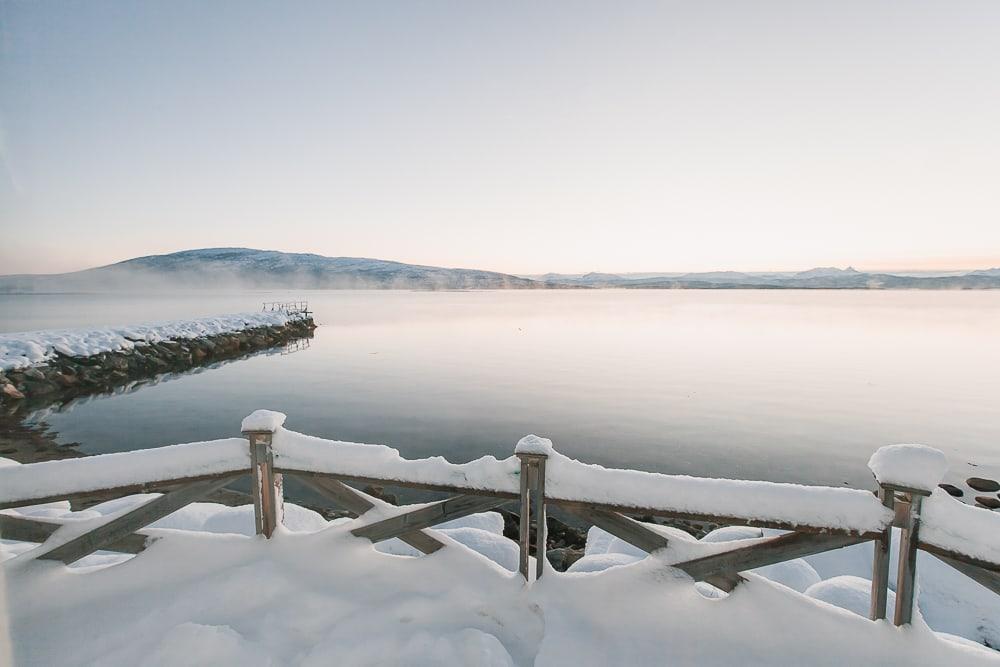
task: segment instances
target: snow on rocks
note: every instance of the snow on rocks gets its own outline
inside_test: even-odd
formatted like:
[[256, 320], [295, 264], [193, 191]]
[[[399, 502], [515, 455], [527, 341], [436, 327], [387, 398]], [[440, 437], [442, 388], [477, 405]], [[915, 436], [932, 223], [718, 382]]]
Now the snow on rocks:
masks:
[[922, 490], [929, 493], [934, 490], [944, 477], [948, 467], [947, 459], [942, 451], [924, 445], [914, 444], [898, 444], [881, 447], [870, 458], [868, 465], [878, 483]]
[[[587, 557], [565, 574], [554, 572], [527, 589], [516, 572], [516, 545], [501, 537], [502, 519], [497, 513], [474, 514], [435, 530], [450, 546], [427, 557], [401, 558], [350, 534], [351, 519], [328, 522], [314, 512], [287, 503], [285, 518], [298, 517], [296, 531], [287, 526], [268, 542], [251, 536], [253, 510], [198, 502], [146, 529], [161, 538], [138, 556], [98, 553], [67, 569], [60, 564], [20, 561], [7, 568], [16, 664], [107, 665], [211, 663], [221, 665], [421, 664], [468, 665], [697, 664], [701, 665], [842, 664], [847, 663], [1000, 665], [1000, 656], [971, 642], [988, 640], [1000, 615], [990, 608], [973, 606], [964, 616], [956, 598], [967, 595], [958, 572], [949, 578], [920, 561], [920, 609], [930, 625], [965, 639], [943, 640], [919, 619], [906, 632], [866, 620], [867, 580], [812, 583], [808, 596], [753, 576], [728, 596], [669, 568], [668, 562], [689, 550], [726, 548], [722, 542], [694, 539], [670, 528], [672, 558], [624, 554], [625, 545], [595, 528]], [[142, 495], [111, 501], [71, 515], [111, 515], [150, 499]], [[10, 557], [33, 547], [3, 543], [0, 555]], [[729, 533], [733, 538], [758, 539], [766, 534]], [[853, 614], [835, 610], [819, 599], [853, 610]], [[471, 557], [464, 544], [485, 557]]]
[[87, 357], [106, 352], [133, 349], [137, 344], [154, 343], [169, 340], [194, 339], [267, 326], [284, 326], [289, 320], [289, 315], [282, 312], [257, 312], [159, 323], [88, 329], [54, 330], [0, 334], [0, 370], [22, 368], [47, 361], [58, 353], [67, 356]]
[[[815, 583], [804, 591], [807, 596], [852, 612], [860, 616], [867, 617], [870, 612], [872, 583], [869, 579], [848, 575], [841, 575]], [[887, 608], [892, 609], [895, 604], [895, 595], [894, 591], [888, 591], [887, 602]]]
[[284, 413], [264, 409], [260, 409], [255, 411], [242, 420], [241, 429], [242, 433], [253, 432], [264, 432], [273, 433], [282, 427], [287, 417]]

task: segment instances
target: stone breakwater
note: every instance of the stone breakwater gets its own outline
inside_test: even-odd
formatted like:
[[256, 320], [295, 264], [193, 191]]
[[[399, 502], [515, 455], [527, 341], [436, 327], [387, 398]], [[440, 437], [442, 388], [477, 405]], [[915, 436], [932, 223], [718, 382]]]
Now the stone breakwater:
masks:
[[156, 342], [135, 341], [133, 349], [109, 351], [87, 356], [72, 356], [58, 353], [46, 362], [23, 368], [0, 371], [0, 405], [67, 394], [83, 394], [106, 391], [135, 380], [169, 372], [176, 372], [270, 348], [312, 336], [315, 325], [311, 318], [292, 319], [282, 325], [270, 325], [190, 339], [169, 339]]

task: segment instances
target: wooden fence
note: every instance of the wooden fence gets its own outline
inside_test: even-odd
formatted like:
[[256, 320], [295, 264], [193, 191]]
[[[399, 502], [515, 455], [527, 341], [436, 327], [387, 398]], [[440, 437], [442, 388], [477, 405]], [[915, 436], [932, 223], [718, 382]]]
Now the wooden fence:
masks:
[[[277, 427], [244, 431], [245, 440], [232, 439], [12, 467], [0, 470], [0, 510], [60, 500], [83, 501], [93, 497], [162, 491], [160, 496], [124, 513], [91, 521], [97, 524], [70, 538], [52, 537], [63, 523], [0, 512], [0, 534], [7, 539], [42, 543], [30, 553], [36, 558], [58, 560], [68, 564], [102, 549], [137, 554], [154, 538], [141, 529], [247, 474], [251, 476], [257, 534], [270, 538], [283, 516], [283, 478], [290, 475], [357, 517], [352, 533], [378, 543], [396, 537], [427, 555], [445, 546], [431, 528], [444, 522], [512, 503], [519, 507], [519, 572], [529, 582], [546, 572], [546, 509], [558, 507], [649, 553], [666, 548], [669, 538], [655, 529], [626, 515], [647, 515], [708, 521], [721, 525], [744, 525], [788, 530], [782, 535], [740, 543], [725, 551], [673, 564], [693, 578], [730, 592], [744, 580], [740, 572], [865, 542], [874, 543], [870, 618], [886, 619], [886, 603], [891, 565], [889, 554], [892, 527], [901, 531], [896, 577], [895, 625], [908, 624], [912, 619], [917, 552], [922, 549], [1000, 595], [1000, 553], [988, 558], [968, 555], [975, 550], [949, 548], [921, 538], [921, 504], [931, 493], [926, 489], [881, 484], [876, 498], [886, 510], [879, 525], [844, 525], [842, 521], [791, 522], [786, 516], [764, 517], [753, 511], [724, 515], [716, 511], [679, 510], [662, 502], [643, 506], [607, 494], [600, 502], [546, 492], [547, 453], [517, 453], [516, 485], [446, 484], [420, 475], [359, 473], [356, 466], [309, 465], [293, 456], [274, 456]], [[413, 508], [396, 508], [346, 485], [348, 481], [454, 493], [447, 499]], [[310, 447], [322, 448], [326, 461], [337, 460], [337, 446], [356, 448], [360, 445], [313, 439], [293, 433]], [[378, 506], [381, 518], [365, 521], [365, 514]], [[993, 514], [984, 519], [999, 529], [1000, 516]], [[597, 469], [597, 474], [615, 475], [624, 471]]]
[[291, 302], [263, 302], [262, 307], [262, 312], [284, 312], [296, 319], [306, 319], [311, 317], [312, 313], [308, 308], [308, 301], [293, 301]]

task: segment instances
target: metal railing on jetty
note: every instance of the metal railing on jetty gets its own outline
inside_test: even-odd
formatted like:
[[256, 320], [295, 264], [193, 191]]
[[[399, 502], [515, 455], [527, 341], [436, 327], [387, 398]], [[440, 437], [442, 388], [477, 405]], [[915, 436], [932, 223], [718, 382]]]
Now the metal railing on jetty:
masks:
[[284, 312], [294, 319], [307, 319], [313, 314], [309, 310], [307, 301], [293, 301], [291, 302], [263, 302], [262, 307], [262, 312]]
[[[283, 477], [291, 475], [356, 517], [351, 533], [378, 542], [397, 537], [427, 555], [447, 544], [431, 529], [441, 523], [511, 503], [519, 507], [519, 572], [527, 582], [542, 576], [546, 569], [546, 509], [559, 507], [649, 553], [666, 548], [673, 537], [626, 515], [651, 515], [784, 530], [781, 535], [740, 541], [728, 550], [670, 564], [694, 578], [730, 592], [741, 583], [747, 570], [866, 542], [874, 543], [870, 618], [886, 619], [892, 528], [900, 530], [894, 624], [911, 623], [918, 549], [927, 552], [1000, 595], [1000, 515], [965, 505], [940, 492], [932, 494], [934, 484], [880, 483], [877, 496], [864, 490], [674, 476], [590, 466], [558, 455], [547, 441], [531, 436], [523, 439], [510, 459], [485, 458], [465, 464], [452, 464], [440, 459], [406, 460], [387, 447], [316, 439], [282, 429], [283, 415], [261, 411], [244, 420], [243, 437], [83, 458], [0, 468], [0, 510], [60, 500], [85, 501], [91, 497], [153, 492], [164, 493], [138, 507], [76, 531], [74, 538], [52, 538], [62, 523], [0, 512], [0, 532], [4, 538], [39, 543], [32, 557], [71, 563], [100, 549], [139, 554], [152, 539], [171, 539], [141, 529], [245, 475], [251, 476], [257, 534], [270, 538], [283, 517]], [[415, 507], [395, 507], [346, 485], [345, 481], [451, 493], [448, 499]]]

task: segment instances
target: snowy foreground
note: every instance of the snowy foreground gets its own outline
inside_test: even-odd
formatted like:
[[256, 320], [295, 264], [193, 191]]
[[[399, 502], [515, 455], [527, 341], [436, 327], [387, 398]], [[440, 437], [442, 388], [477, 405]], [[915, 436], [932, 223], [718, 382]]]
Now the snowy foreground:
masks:
[[133, 349], [136, 345], [171, 340], [192, 339], [240, 331], [265, 326], [281, 326], [287, 323], [290, 316], [283, 312], [256, 312], [158, 323], [88, 329], [51, 330], [19, 333], [0, 334], [0, 371], [25, 367], [47, 361], [58, 353], [68, 356], [90, 356], [106, 352]]
[[[137, 557], [99, 552], [69, 567], [21, 558], [35, 545], [5, 541], [1, 544], [16, 665], [315, 665], [340, 664], [442, 665], [773, 664], [785, 665], [906, 664], [1000, 665], [1000, 653], [981, 646], [981, 641], [1000, 647], [1000, 597], [921, 552], [919, 566], [919, 615], [909, 628], [867, 620], [872, 547], [870, 543], [763, 568], [728, 596], [705, 584], [697, 584], [668, 563], [718, 550], [727, 540], [759, 538], [761, 529], [724, 527], [698, 541], [675, 529], [658, 528], [671, 538], [669, 548], [650, 556], [596, 528], [589, 533], [585, 556], [566, 573], [551, 571], [529, 586], [516, 574], [517, 546], [501, 536], [502, 518], [487, 512], [443, 525], [437, 532], [450, 547], [421, 558], [396, 539], [376, 546], [347, 532], [350, 520], [327, 521], [313, 511], [287, 504], [283, 526], [271, 541], [253, 535], [253, 507], [234, 508], [198, 502], [158, 522], [148, 532], [162, 537]], [[84, 519], [119, 512], [151, 497], [133, 495], [80, 512], [70, 512], [66, 502], [21, 509], [18, 513], [38, 517]]]

